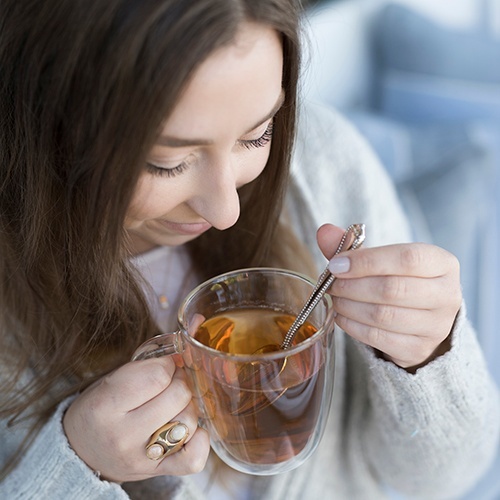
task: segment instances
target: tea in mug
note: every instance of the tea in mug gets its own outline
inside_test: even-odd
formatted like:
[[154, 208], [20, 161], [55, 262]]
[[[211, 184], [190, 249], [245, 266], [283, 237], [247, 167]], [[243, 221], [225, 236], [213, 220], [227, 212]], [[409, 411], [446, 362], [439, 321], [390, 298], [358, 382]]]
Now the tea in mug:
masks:
[[[279, 310], [264, 308], [250, 308], [230, 310], [212, 317], [200, 325], [194, 336], [197, 341], [213, 349], [232, 354], [249, 354], [271, 352], [275, 350], [279, 350], [285, 336], [296, 317]], [[311, 323], [305, 322], [298, 331], [293, 342], [294, 346], [313, 335], [317, 330]]]
[[[234, 358], [227, 361], [222, 358], [198, 369], [195, 377], [202, 377], [204, 408], [211, 408], [210, 415], [204, 415], [211, 420], [211, 437], [216, 451], [231, 455], [240, 461], [256, 464], [273, 464], [289, 460], [303, 451], [312, 438], [322, 411], [323, 389], [327, 376], [320, 343], [293, 355], [273, 359], [265, 354], [280, 350], [281, 343], [296, 316], [275, 309], [255, 308], [230, 310], [206, 320], [195, 333], [195, 339], [211, 348], [234, 355], [263, 355], [255, 361], [235, 362]], [[294, 340], [294, 345], [311, 337], [318, 329], [307, 321], [299, 330]]]

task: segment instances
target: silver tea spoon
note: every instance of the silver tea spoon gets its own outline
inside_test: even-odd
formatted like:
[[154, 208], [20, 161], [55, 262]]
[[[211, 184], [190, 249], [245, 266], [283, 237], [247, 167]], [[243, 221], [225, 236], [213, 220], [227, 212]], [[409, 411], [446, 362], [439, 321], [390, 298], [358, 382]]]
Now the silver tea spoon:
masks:
[[[297, 332], [304, 323], [336, 278], [331, 273], [327, 267], [320, 276], [309, 298], [287, 332], [281, 345], [275, 344], [264, 345], [252, 354], [262, 354], [276, 351], [281, 349], [285, 350], [289, 348]], [[255, 414], [272, 404], [286, 393], [287, 387], [276, 390], [264, 392], [258, 397], [253, 391], [248, 393], [251, 397], [245, 397], [238, 407], [230, 413], [237, 416]], [[365, 224], [353, 224], [347, 228], [334, 255], [338, 254], [343, 251], [358, 249], [365, 240]], [[254, 378], [260, 381], [265, 372], [259, 362], [257, 368], [251, 363], [243, 366], [238, 375], [246, 386]], [[285, 358], [277, 374], [273, 364], [269, 374], [271, 378], [279, 377], [283, 372], [288, 364], [288, 358]]]
[[[280, 347], [284, 350], [290, 348], [293, 340], [299, 329], [305, 322], [313, 310], [336, 279], [327, 267], [320, 276], [313, 291], [300, 312], [286, 334]], [[358, 249], [363, 243], [365, 239], [365, 224], [352, 224], [346, 230], [334, 255], [336, 255], [343, 251]], [[352, 242], [347, 242], [349, 235], [353, 236]]]

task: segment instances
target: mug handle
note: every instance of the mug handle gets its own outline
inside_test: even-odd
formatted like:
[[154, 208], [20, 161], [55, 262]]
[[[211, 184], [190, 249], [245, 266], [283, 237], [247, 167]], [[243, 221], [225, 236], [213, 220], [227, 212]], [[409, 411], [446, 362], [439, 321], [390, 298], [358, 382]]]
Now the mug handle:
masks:
[[142, 360], [160, 357], [175, 354], [180, 354], [183, 352], [183, 348], [181, 338], [181, 331], [179, 330], [174, 332], [156, 335], [143, 343], [137, 348], [132, 357], [132, 361]]

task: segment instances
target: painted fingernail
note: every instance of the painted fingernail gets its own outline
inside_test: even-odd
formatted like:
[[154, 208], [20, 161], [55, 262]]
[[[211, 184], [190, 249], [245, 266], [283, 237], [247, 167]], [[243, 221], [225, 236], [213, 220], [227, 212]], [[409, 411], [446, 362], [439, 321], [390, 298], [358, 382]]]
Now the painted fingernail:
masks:
[[331, 273], [335, 275], [343, 273], [348, 272], [350, 268], [350, 259], [347, 257], [341, 256], [343, 257], [333, 257], [329, 262], [328, 267]]

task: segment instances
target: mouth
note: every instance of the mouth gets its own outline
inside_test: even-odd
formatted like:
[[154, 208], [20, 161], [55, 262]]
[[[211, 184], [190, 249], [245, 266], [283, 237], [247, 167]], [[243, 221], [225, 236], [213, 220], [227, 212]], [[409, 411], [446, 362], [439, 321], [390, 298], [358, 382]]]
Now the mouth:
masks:
[[212, 227], [207, 221], [192, 223], [178, 223], [169, 221], [161, 220], [160, 223], [170, 231], [178, 234], [189, 235], [199, 235], [205, 232]]

